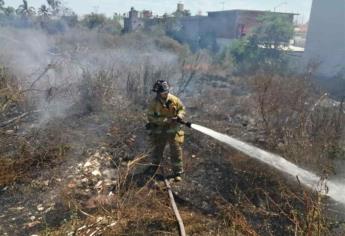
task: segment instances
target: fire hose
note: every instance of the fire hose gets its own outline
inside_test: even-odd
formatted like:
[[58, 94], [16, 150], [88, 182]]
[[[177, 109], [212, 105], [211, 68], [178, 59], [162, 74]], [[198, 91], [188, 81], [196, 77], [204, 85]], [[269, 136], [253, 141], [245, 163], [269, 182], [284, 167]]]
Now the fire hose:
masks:
[[[164, 182], [166, 186], [168, 192], [171, 205], [177, 221], [178, 222], [179, 230], [179, 235], [181, 236], [185, 236], [186, 234], [182, 218], [179, 213], [173, 194], [172, 189], [169, 182], [170, 181], [165, 178], [164, 177]], [[191, 128], [192, 124], [193, 123], [185, 121], [178, 117], [175, 120], [176, 122], [186, 126], [189, 128]], [[149, 129], [153, 129], [158, 126], [155, 126], [157, 125], [151, 123], [147, 123], [146, 125], [146, 129], [151, 130]]]

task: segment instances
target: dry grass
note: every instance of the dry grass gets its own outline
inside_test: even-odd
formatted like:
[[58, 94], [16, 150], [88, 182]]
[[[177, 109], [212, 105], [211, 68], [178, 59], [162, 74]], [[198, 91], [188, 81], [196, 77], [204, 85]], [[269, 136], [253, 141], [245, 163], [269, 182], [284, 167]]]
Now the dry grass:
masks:
[[[329, 101], [327, 97], [314, 88], [310, 78], [306, 77], [279, 77], [264, 74], [254, 77], [251, 81], [251, 85], [253, 92], [253, 98], [257, 107], [257, 112], [258, 116], [261, 121], [261, 126], [265, 133], [265, 139], [269, 148], [280, 151], [285, 156], [300, 164], [315, 168], [320, 172], [332, 173], [332, 159], [337, 157], [334, 152], [340, 151], [342, 147], [341, 141], [344, 134], [344, 130], [345, 118], [343, 105], [336, 107], [322, 105], [325, 101]], [[324, 166], [320, 170], [318, 166]]]
[[[106, 48], [124, 45], [138, 49], [147, 45], [155, 45], [162, 49], [179, 54], [178, 64], [170, 65], [162, 64], [156, 66], [143, 60], [135, 69], [129, 67], [84, 71], [81, 81], [71, 84], [71, 88], [56, 88], [62, 90], [74, 91], [75, 102], [61, 119], [68, 117], [76, 128], [87, 129], [94, 124], [88, 124], [84, 127], [79, 126], [80, 118], [93, 114], [111, 128], [107, 134], [111, 140], [107, 143], [100, 143], [97, 147], [106, 146], [113, 157], [114, 170], [117, 174], [112, 197], [107, 191], [87, 197], [75, 187], [75, 181], [68, 182], [61, 192], [61, 198], [72, 213], [72, 217], [56, 228], [48, 228], [40, 233], [47, 235], [66, 235], [71, 232], [80, 235], [177, 235], [176, 221], [170, 208], [168, 197], [163, 187], [157, 187], [149, 181], [143, 186], [138, 184], [132, 175], [133, 170], [146, 154], [137, 147], [146, 145], [143, 130], [145, 121], [144, 110], [148, 100], [152, 83], [158, 79], [167, 79], [174, 85], [177, 92], [186, 93], [192, 84], [204, 74], [204, 65], [208, 66], [210, 59], [206, 54], [187, 55], [184, 47], [166, 39], [150, 39], [147, 35], [133, 34], [122, 38], [100, 37]], [[229, 119], [238, 114], [252, 116], [254, 110], [243, 106], [257, 105], [257, 113], [262, 122], [260, 127], [265, 131], [265, 140], [271, 149], [279, 150], [298, 163], [328, 163], [329, 152], [339, 149], [339, 140], [343, 135], [344, 120], [342, 107], [331, 112], [318, 108], [311, 110], [318, 98], [308, 79], [300, 78], [284, 78], [266, 75], [260, 75], [250, 81], [254, 99], [251, 103], [243, 97], [218, 88], [208, 88], [191, 102], [195, 112], [203, 114], [196, 118], [206, 125], [227, 132], [243, 132], [243, 123], [236, 129], [229, 129]], [[238, 173], [226, 175], [229, 184], [234, 179], [239, 181], [235, 186], [231, 185], [231, 198], [227, 198], [221, 194], [216, 194], [210, 199], [200, 196], [214, 205], [214, 214], [206, 213], [195, 207], [181, 203], [179, 207], [189, 235], [271, 235], [283, 233], [299, 235], [327, 235], [329, 226], [323, 207], [323, 200], [318, 193], [306, 191], [300, 187], [295, 187], [282, 180], [278, 173], [262, 173], [256, 170], [267, 170], [266, 166], [260, 167], [243, 162], [237, 165]], [[6, 185], [34, 177], [32, 173], [42, 168], [50, 168], [59, 164], [69, 147], [65, 145], [64, 131], [59, 124], [52, 125], [52, 120], [28, 135], [20, 138], [5, 133], [0, 133], [0, 185]], [[196, 134], [190, 134], [186, 153], [195, 154], [202, 159], [186, 160], [186, 172], [191, 175], [200, 166], [205, 169], [210, 168], [203, 162], [209, 158], [221, 165], [226, 164], [226, 158], [237, 154], [211, 140]], [[0, 104], [6, 111], [13, 103], [20, 110], [21, 104], [25, 104], [25, 97], [17, 96], [20, 85], [9, 83], [7, 71], [0, 68]], [[78, 50], [93, 50], [94, 37], [84, 37]], [[68, 48], [73, 46], [75, 36], [69, 35], [70, 44], [62, 39], [60, 43]], [[263, 201], [262, 206], [256, 206], [253, 200], [257, 194]], [[81, 136], [81, 142], [85, 142], [93, 137]]]

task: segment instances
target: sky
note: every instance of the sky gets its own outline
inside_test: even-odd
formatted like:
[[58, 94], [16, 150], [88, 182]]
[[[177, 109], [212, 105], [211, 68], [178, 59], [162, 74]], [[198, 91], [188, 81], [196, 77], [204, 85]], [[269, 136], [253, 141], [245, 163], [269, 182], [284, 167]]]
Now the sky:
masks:
[[[165, 13], [170, 13], [176, 10], [176, 6], [178, 2], [184, 3], [185, 9], [189, 9], [193, 15], [202, 12], [202, 14], [207, 14], [207, 11], [214, 11], [236, 9], [265, 10], [299, 13], [297, 20], [299, 23], [308, 21], [312, 0], [234, 0], [186, 0], [182, 1], [170, 0], [62, 0], [65, 6], [69, 7], [79, 15], [87, 14], [92, 12], [103, 13], [108, 16], [112, 16], [114, 12], [121, 13], [128, 12], [133, 5], [138, 10], [143, 10], [145, 9], [153, 11], [154, 15], [161, 15]], [[46, 3], [46, 0], [27, 0], [30, 5], [36, 8]], [[22, 3], [22, 0], [5, 0], [5, 5], [16, 7]]]

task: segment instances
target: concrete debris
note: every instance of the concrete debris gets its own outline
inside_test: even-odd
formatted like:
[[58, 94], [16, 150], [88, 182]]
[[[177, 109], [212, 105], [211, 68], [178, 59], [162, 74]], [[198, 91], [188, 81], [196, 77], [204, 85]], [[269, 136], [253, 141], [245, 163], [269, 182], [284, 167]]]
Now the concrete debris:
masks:
[[94, 170], [93, 172], [92, 170], [92, 175], [95, 176], [102, 176], [101, 172], [98, 170]]
[[38, 221], [32, 221], [34, 222], [30, 222], [26, 224], [25, 223], [25, 228], [32, 228], [40, 224], [42, 222]]
[[40, 204], [37, 206], [37, 210], [40, 211], [44, 211], [45, 208], [44, 208], [42, 204]]

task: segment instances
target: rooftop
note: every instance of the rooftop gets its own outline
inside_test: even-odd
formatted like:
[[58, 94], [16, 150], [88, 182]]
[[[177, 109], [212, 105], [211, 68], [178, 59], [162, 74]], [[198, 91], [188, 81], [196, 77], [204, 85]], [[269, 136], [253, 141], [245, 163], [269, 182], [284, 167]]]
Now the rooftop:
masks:
[[233, 9], [231, 10], [214, 11], [210, 11], [207, 13], [223, 13], [240, 12], [249, 12], [264, 13], [268, 12], [273, 13], [283, 14], [294, 15], [300, 15], [297, 13], [281, 12], [266, 11], [260, 10], [254, 10], [238, 9]]

